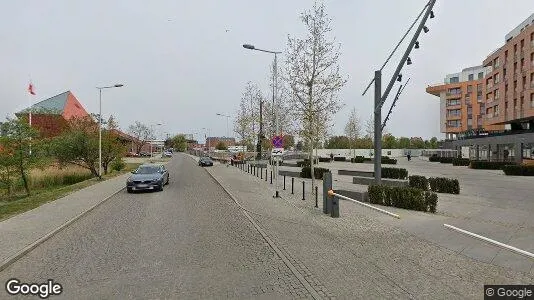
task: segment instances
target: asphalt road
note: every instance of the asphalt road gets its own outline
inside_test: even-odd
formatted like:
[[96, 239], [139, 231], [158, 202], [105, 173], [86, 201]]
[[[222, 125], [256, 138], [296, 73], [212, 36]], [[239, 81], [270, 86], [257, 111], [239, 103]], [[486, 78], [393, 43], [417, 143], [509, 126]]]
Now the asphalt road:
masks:
[[[117, 298], [150, 299], [209, 299], [232, 298], [294, 298], [310, 296], [296, 277], [271, 248], [241, 211], [215, 181], [191, 159], [185, 156], [177, 155], [167, 166], [170, 172], [170, 184], [161, 192], [130, 194], [122, 192], [50, 239], [0, 273], [0, 281], [4, 284], [10, 278], [16, 278], [27, 283], [40, 283], [52, 279], [63, 286], [63, 294], [49, 299], [113, 299]], [[11, 298], [2, 287], [0, 299]]]

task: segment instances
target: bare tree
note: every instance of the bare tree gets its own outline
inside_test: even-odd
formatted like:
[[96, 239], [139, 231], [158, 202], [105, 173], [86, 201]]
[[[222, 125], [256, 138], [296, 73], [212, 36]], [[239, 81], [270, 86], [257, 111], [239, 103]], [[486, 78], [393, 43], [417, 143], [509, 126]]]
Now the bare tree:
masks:
[[136, 121], [136, 122], [128, 127], [128, 130], [129, 134], [133, 136], [136, 140], [135, 142], [136, 146], [136, 151], [138, 154], [141, 150], [143, 146], [147, 144], [149, 140], [154, 139], [154, 130], [150, 127], [149, 126], [138, 121]]
[[317, 146], [318, 142], [327, 131], [333, 115], [341, 107], [337, 95], [347, 81], [340, 75], [339, 68], [340, 44], [336, 43], [334, 38], [327, 38], [331, 31], [331, 20], [326, 14], [324, 4], [315, 2], [312, 10], [305, 10], [300, 17], [306, 28], [306, 36], [302, 39], [288, 36], [288, 39], [285, 76], [293, 96], [289, 98], [300, 126], [300, 135], [310, 142], [309, 154], [311, 165], [312, 191], [314, 191], [315, 184], [314, 171], [313, 148]]
[[350, 113], [348, 121], [344, 129], [345, 133], [349, 139], [349, 143], [350, 153], [351, 157], [353, 157], [353, 144], [357, 138], [359, 138], [361, 131], [361, 124], [360, 119], [357, 113], [356, 108], [353, 108]]
[[237, 111], [237, 115], [234, 126], [234, 130], [240, 137], [243, 143], [249, 145], [254, 144], [257, 136], [257, 129], [259, 129], [259, 106], [262, 99], [262, 95], [260, 90], [256, 84], [249, 81], [246, 85], [241, 100], [239, 110]]
[[365, 133], [366, 133], [365, 137], [373, 139], [374, 137], [374, 116], [372, 113], [369, 118], [369, 119], [366, 120], [365, 129]]

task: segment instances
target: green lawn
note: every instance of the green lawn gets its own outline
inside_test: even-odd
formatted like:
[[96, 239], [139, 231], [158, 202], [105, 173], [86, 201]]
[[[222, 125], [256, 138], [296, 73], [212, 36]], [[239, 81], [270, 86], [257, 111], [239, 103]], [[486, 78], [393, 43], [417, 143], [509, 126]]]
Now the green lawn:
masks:
[[[86, 187], [90, 186], [99, 182], [98, 178], [93, 178], [75, 184], [52, 188], [45, 188], [33, 190], [30, 196], [22, 195], [0, 196], [0, 222], [13, 216], [27, 211], [49, 202], [56, 200]], [[103, 180], [105, 180], [127, 173], [137, 168], [140, 165], [136, 163], [127, 163], [125, 169], [119, 172], [115, 171], [103, 176]]]

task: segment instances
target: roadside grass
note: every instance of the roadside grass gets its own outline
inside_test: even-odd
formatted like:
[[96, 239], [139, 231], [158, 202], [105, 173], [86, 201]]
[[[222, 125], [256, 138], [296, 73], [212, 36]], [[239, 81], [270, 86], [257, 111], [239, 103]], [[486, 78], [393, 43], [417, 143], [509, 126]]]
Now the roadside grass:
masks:
[[[100, 182], [97, 178], [92, 178], [90, 173], [81, 167], [69, 166], [70, 167], [58, 170], [53, 167], [45, 170], [35, 170], [31, 172], [33, 188], [29, 196], [21, 194], [20, 190], [9, 196], [5, 195], [0, 196], [0, 221], [5, 220], [15, 215], [22, 213], [63, 197], [84, 188]], [[129, 172], [139, 167], [139, 163], [127, 163], [125, 169], [118, 171], [110, 171], [107, 175], [103, 175], [103, 181]], [[77, 171], [82, 173], [76, 173]]]

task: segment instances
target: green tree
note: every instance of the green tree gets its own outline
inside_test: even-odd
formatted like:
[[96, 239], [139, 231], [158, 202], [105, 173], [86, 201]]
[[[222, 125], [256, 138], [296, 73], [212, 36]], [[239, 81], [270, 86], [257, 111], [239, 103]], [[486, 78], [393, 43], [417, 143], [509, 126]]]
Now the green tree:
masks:
[[350, 147], [350, 141], [348, 137], [346, 136], [331, 136], [326, 143], [325, 148], [330, 149], [349, 149]]
[[409, 149], [410, 147], [410, 139], [406, 137], [400, 137], [398, 141], [398, 147], [402, 149]]
[[186, 151], [187, 147], [187, 141], [184, 134], [178, 134], [171, 139], [172, 141], [173, 148], [177, 151], [182, 152]]
[[416, 149], [423, 149], [425, 148], [425, 144], [423, 139], [420, 137], [412, 137], [410, 140], [410, 144], [411, 148]]
[[77, 165], [87, 169], [96, 177], [98, 176], [98, 160], [99, 156], [98, 147], [98, 124], [93, 121], [90, 117], [85, 117], [81, 118], [74, 118], [69, 121], [69, 128], [59, 136], [54, 139], [52, 149], [53, 153], [61, 165], [70, 164]]
[[283, 147], [287, 149], [293, 147], [295, 144], [294, 136], [292, 135], [284, 135], [283, 138]]
[[113, 116], [111, 116], [106, 123], [106, 128], [102, 130], [102, 166], [104, 174], [108, 174], [109, 166], [114, 160], [122, 159], [126, 151], [126, 147], [120, 142], [118, 132], [117, 134], [118, 126]]
[[228, 148], [228, 147], [225, 142], [221, 141], [219, 141], [215, 148], [218, 150], [227, 150]]
[[430, 140], [430, 148], [433, 149], [437, 149], [438, 145], [437, 141], [438, 143], [438, 141], [437, 137], [432, 137]]
[[28, 173], [30, 169], [40, 165], [43, 161], [42, 153], [39, 142], [36, 138], [38, 137], [38, 132], [30, 127], [28, 123], [23, 119], [9, 119], [1, 125], [3, 134], [0, 138], [1, 151], [0, 158], [1, 162], [0, 165], [2, 169], [1, 176], [3, 184], [7, 186], [8, 193], [11, 193], [11, 189], [15, 173], [18, 173], [23, 182], [23, 186], [27, 195], [29, 195], [30, 191]]
[[397, 139], [391, 134], [387, 134], [389, 133], [385, 134], [384, 134], [382, 138], [383, 145], [381, 146], [385, 149], [394, 149], [398, 147]]

